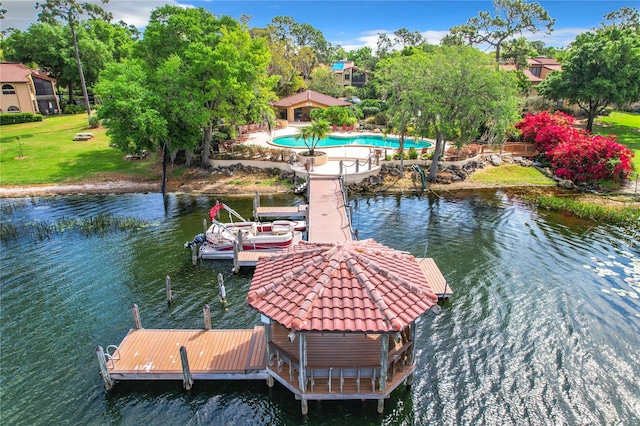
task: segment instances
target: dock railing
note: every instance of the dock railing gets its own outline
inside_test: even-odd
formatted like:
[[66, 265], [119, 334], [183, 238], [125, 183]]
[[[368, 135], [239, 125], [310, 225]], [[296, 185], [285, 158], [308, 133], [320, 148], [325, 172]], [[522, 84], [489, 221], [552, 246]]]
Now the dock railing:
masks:
[[341, 175], [339, 179], [343, 200], [343, 204], [345, 207], [349, 227], [351, 234], [355, 240], [358, 240], [358, 229], [354, 230], [353, 225], [353, 206], [349, 203], [348, 196], [348, 189], [345, 184], [344, 177]]
[[350, 167], [355, 166], [355, 173], [360, 173], [360, 166], [367, 166], [367, 170], [371, 170], [373, 165], [372, 164], [372, 158], [370, 157], [361, 163], [359, 159], [354, 160], [352, 163], [345, 163], [344, 159], [339, 162], [339, 174], [342, 178], [346, 173], [347, 169]]

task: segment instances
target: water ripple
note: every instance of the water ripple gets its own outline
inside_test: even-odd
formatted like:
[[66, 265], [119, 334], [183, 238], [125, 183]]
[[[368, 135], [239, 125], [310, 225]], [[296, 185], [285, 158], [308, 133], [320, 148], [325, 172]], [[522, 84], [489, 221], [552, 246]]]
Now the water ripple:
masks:
[[[36, 244], [1, 243], [0, 308], [2, 421], [6, 424], [155, 424], [409, 424], [640, 424], [640, 298], [640, 265], [639, 234], [630, 231], [532, 209], [502, 191], [440, 196], [392, 195], [353, 197], [355, 225], [362, 239], [369, 238], [419, 257], [434, 257], [455, 292], [438, 315], [427, 314], [418, 325], [417, 360], [414, 387], [397, 389], [386, 402], [384, 416], [377, 416], [374, 402], [311, 402], [309, 418], [301, 419], [299, 402], [281, 385], [269, 390], [263, 382], [242, 383], [232, 382], [199, 383], [187, 394], [178, 383], [120, 383], [112, 393], [104, 393], [97, 370], [94, 347], [119, 342], [132, 325], [130, 305], [137, 302], [146, 328], [202, 328], [202, 306], [209, 303], [214, 328], [247, 328], [259, 322], [258, 314], [246, 307], [245, 298], [251, 275], [230, 273], [231, 262], [207, 262], [193, 266], [181, 244], [202, 230], [202, 220], [214, 200], [206, 196], [173, 195], [164, 200], [156, 194], [111, 196], [33, 198], [14, 201], [3, 200], [3, 221], [20, 224], [108, 213], [117, 217], [134, 216], [160, 225], [133, 232], [115, 232], [100, 236], [60, 235]], [[251, 216], [251, 199], [236, 198], [228, 202], [243, 215]], [[224, 275], [228, 301], [225, 307], [217, 299], [217, 273]], [[164, 279], [170, 275], [174, 299], [171, 305], [166, 304]], [[265, 197], [264, 204], [301, 203], [301, 199]]]

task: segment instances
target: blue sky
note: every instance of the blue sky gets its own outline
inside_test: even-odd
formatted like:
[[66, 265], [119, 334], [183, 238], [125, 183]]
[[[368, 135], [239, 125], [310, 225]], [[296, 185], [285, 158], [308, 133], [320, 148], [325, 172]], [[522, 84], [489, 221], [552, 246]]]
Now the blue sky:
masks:
[[[146, 25], [151, 10], [163, 4], [179, 4], [185, 6], [205, 7], [217, 15], [229, 15], [237, 19], [242, 13], [253, 16], [249, 26], [263, 27], [277, 15], [292, 16], [297, 22], [308, 23], [322, 31], [326, 39], [334, 45], [340, 45], [348, 49], [358, 48], [367, 45], [374, 47], [379, 33], [391, 33], [400, 28], [420, 31], [431, 43], [437, 43], [450, 27], [463, 23], [482, 10], [494, 10], [490, 1], [416, 1], [365, 0], [353, 1], [285, 1], [263, 0], [254, 1], [182, 0], [112, 0], [104, 7], [112, 12], [116, 21], [121, 19], [140, 28]], [[530, 40], [543, 40], [548, 46], [565, 46], [573, 40], [576, 35], [599, 25], [604, 14], [618, 9], [623, 6], [638, 7], [639, 1], [582, 0], [538, 1], [556, 20], [555, 30], [549, 37], [542, 34], [524, 34]], [[25, 29], [38, 18], [34, 0], [1, 0], [7, 11], [5, 20], [0, 22], [1, 29], [11, 27]]]

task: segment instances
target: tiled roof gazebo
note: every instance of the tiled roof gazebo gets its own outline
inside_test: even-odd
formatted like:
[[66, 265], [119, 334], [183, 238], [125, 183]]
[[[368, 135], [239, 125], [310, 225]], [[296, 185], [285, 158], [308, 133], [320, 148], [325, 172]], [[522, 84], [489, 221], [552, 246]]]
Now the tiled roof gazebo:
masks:
[[378, 410], [382, 412], [384, 399], [405, 380], [411, 384], [414, 367], [416, 320], [438, 301], [416, 259], [412, 255], [392, 249], [370, 239], [362, 241], [329, 243], [302, 243], [284, 252], [261, 259], [257, 265], [247, 298], [248, 304], [260, 312], [266, 325], [267, 353], [267, 373], [293, 392], [302, 402], [302, 412], [307, 413], [307, 399], [378, 399]]
[[290, 122], [299, 121], [309, 121], [310, 117], [310, 111], [314, 108], [326, 108], [332, 106], [339, 106], [343, 107], [351, 105], [351, 103], [315, 91], [307, 90], [281, 99], [271, 104], [277, 111], [277, 117], [281, 119], [285, 119]]

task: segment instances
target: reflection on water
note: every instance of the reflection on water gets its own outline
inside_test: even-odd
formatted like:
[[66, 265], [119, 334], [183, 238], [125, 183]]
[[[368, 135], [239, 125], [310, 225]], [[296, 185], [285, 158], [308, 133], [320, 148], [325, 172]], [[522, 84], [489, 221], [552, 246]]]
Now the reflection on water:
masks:
[[[355, 225], [362, 239], [369, 238], [419, 257], [433, 257], [453, 287], [454, 296], [437, 315], [428, 314], [420, 321], [416, 379], [411, 389], [399, 388], [386, 403], [384, 416], [377, 415], [375, 402], [311, 402], [308, 424], [640, 424], [640, 307], [638, 235], [616, 228], [534, 210], [499, 190], [464, 196], [382, 195], [352, 198]], [[190, 254], [181, 245], [202, 230], [202, 221], [215, 199], [203, 196], [145, 194], [2, 200], [2, 223], [26, 226], [62, 218], [83, 218], [106, 213], [119, 217], [136, 217], [153, 225], [147, 228], [88, 236], [66, 231], [49, 239], [35, 240], [25, 237], [1, 243], [0, 327], [2, 348], [0, 392], [2, 424], [156, 424], [301, 424], [300, 405], [281, 385], [269, 390], [264, 382], [197, 382], [191, 392], [182, 391], [181, 383], [119, 383], [109, 395], [101, 387], [94, 346], [118, 343], [132, 325], [130, 304], [139, 304], [144, 328], [202, 328], [202, 305], [210, 304], [214, 328], [244, 328], [259, 323], [259, 315], [246, 307], [245, 296], [251, 276], [249, 271], [233, 276], [228, 260], [191, 265]], [[251, 198], [223, 199], [244, 216], [251, 217]], [[262, 205], [301, 203], [305, 200], [288, 196], [262, 197]], [[222, 307], [217, 298], [217, 273], [224, 274], [228, 305]], [[175, 299], [170, 306], [166, 301], [164, 279], [169, 274]]]

